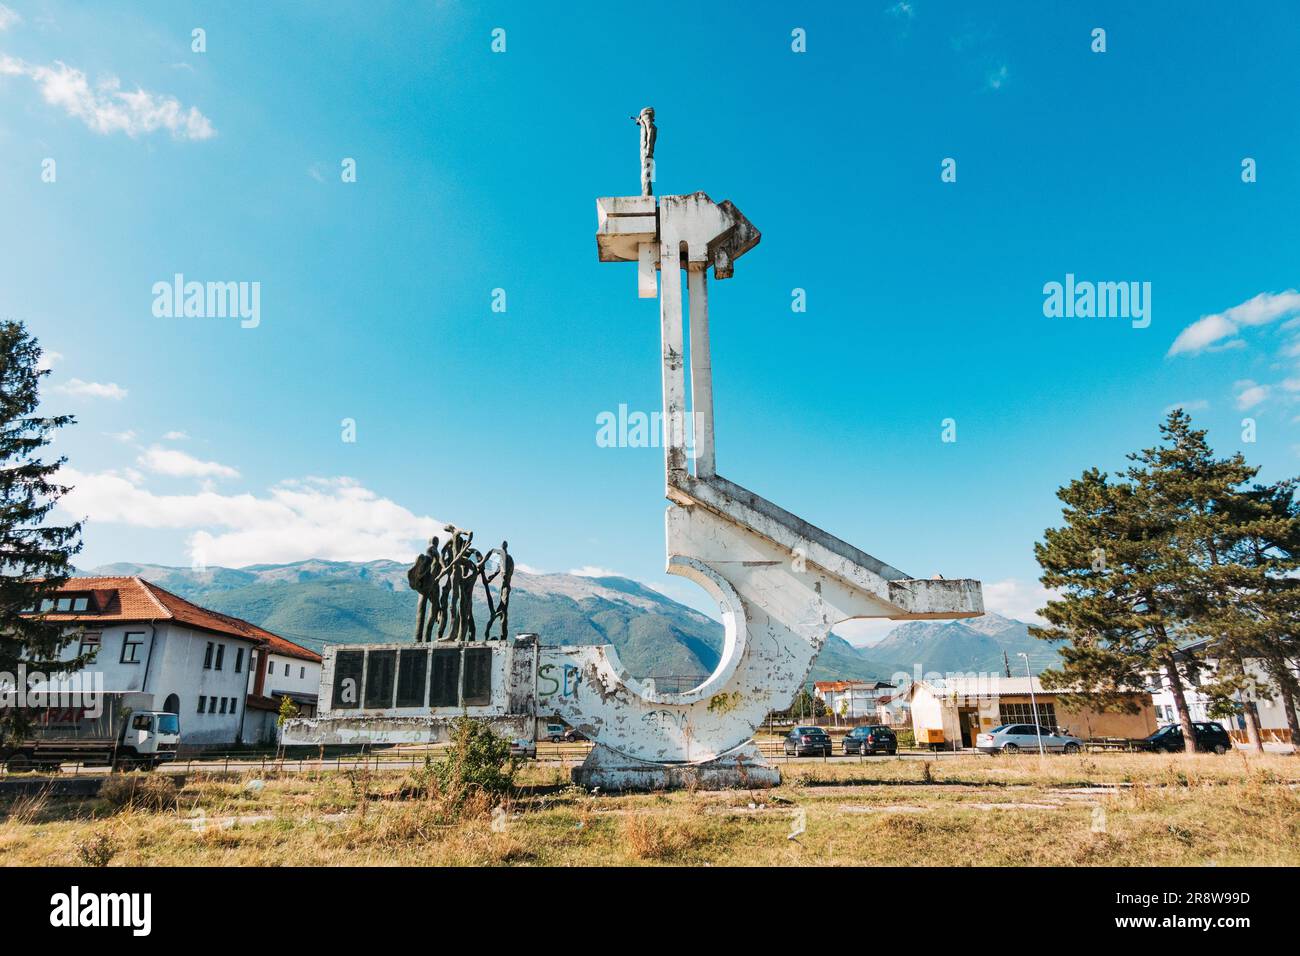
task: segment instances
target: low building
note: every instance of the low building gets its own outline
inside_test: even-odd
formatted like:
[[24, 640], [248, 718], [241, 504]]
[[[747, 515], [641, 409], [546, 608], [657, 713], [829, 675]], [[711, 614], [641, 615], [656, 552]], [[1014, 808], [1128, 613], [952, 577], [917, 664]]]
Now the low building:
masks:
[[895, 685], [882, 681], [843, 680], [814, 682], [814, 695], [826, 704], [827, 711], [831, 716], [851, 720], [865, 719], [878, 720], [880, 703], [888, 701], [896, 689]]
[[280, 716], [285, 698], [292, 699], [297, 716], [312, 717], [317, 715], [322, 659], [320, 654], [263, 630], [267, 642], [255, 651], [247, 689], [246, 716], [243, 740], [249, 743], [272, 745], [277, 742]]
[[1022, 677], [1010, 678], [993, 676], [921, 680], [913, 682], [902, 695], [911, 706], [912, 725], [918, 742], [940, 743], [950, 748], [975, 746], [975, 735], [1004, 724], [1015, 723], [1038, 724], [1046, 728], [1055, 728], [1084, 739], [1107, 738], [1139, 739], [1156, 730], [1155, 712], [1149, 692], [1135, 689], [1128, 697], [1137, 712], [1129, 713], [1093, 707], [1068, 706], [1060, 699], [1062, 692], [1044, 689], [1037, 678]]
[[104, 692], [136, 692], [152, 694], [155, 708], [180, 715], [183, 749], [229, 746], [249, 740], [244, 730], [249, 682], [259, 650], [272, 648], [278, 656], [283, 639], [247, 621], [206, 609], [137, 576], [115, 577], [72, 577], [40, 609], [48, 620], [64, 624], [77, 638], [61, 652], [61, 660], [70, 660], [87, 651], [94, 657], [81, 673], [101, 679]]

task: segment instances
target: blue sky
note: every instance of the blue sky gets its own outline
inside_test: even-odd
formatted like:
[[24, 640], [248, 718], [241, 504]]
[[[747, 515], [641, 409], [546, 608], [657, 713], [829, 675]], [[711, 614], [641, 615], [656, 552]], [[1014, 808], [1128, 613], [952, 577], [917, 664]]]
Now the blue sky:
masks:
[[[661, 451], [596, 445], [599, 413], [659, 407], [657, 304], [636, 298], [634, 268], [596, 262], [594, 198], [638, 192], [637, 130], [628, 117], [653, 104], [659, 125], [657, 192], [730, 197], [763, 232], [762, 243], [710, 290], [719, 472], [911, 574], [980, 577], [990, 608], [1023, 617], [1042, 604], [1031, 545], [1060, 515], [1055, 490], [1087, 466], [1122, 467], [1124, 453], [1152, 443], [1167, 407], [1184, 402], [1221, 453], [1240, 448], [1274, 480], [1300, 467], [1300, 273], [1295, 212], [1300, 207], [1299, 16], [1287, 3], [1243, 4], [1219, 18], [1208, 5], [875, 3], [747, 4], [743, 16], [702, 4], [346, 4], [2, 3], [0, 21], [0, 315], [24, 320], [53, 354], [45, 406], [79, 419], [57, 442], [77, 489], [67, 506], [88, 519], [83, 567], [118, 560], [236, 565], [308, 557], [409, 559], [434, 525], [453, 520], [540, 570], [612, 569], [702, 607], [703, 595], [663, 572]], [[179, 273], [194, 281], [260, 282], [260, 321], [154, 316], [152, 286]], [[1151, 283], [1151, 320], [1045, 317], [1044, 284], [1088, 280]], [[793, 289], [806, 290], [807, 312], [791, 311]], [[940, 180], [945, 158], [956, 160], [956, 183]], [[1243, 159], [1255, 160], [1258, 181], [1242, 182]], [[1091, 52], [1096, 27], [1106, 29], [1106, 52]], [[206, 31], [206, 53], [192, 51], [193, 29]], [[794, 29], [806, 31], [806, 53], [791, 50]], [[492, 311], [493, 289], [505, 289], [506, 312]], [[356, 421], [356, 442], [342, 441], [343, 419]], [[1243, 442], [1243, 418], [1255, 420], [1255, 442]], [[950, 417], [958, 440], [940, 440]]]

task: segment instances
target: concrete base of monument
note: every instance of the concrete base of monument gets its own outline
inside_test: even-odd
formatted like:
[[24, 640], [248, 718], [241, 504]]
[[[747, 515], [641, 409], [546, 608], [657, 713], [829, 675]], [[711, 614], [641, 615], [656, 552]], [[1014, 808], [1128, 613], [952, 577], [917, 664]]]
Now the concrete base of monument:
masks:
[[730, 789], [765, 789], [780, 785], [780, 771], [765, 760], [752, 741], [723, 756], [700, 764], [659, 764], [628, 757], [600, 744], [595, 745], [582, 765], [571, 772], [574, 783], [588, 789], [598, 788], [604, 792], [645, 791], [680, 789], [725, 790]]

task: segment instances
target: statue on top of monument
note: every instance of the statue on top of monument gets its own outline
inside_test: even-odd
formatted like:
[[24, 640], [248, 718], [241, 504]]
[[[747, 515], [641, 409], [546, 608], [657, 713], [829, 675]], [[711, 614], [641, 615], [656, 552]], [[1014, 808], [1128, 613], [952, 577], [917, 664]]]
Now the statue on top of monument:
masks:
[[654, 152], [657, 135], [657, 131], [654, 120], [654, 107], [645, 107], [638, 116], [633, 118], [640, 128], [641, 182], [643, 196], [653, 196], [654, 166]]
[[[484, 554], [472, 547], [473, 533], [448, 525], [443, 529], [451, 534], [445, 542], [433, 536], [426, 551], [419, 555], [407, 575], [409, 586], [420, 594], [415, 640], [419, 643], [434, 641], [474, 641], [477, 631], [473, 607], [476, 584], [482, 584], [488, 616], [483, 632], [483, 640], [506, 639], [508, 624], [508, 605], [514, 564], [506, 542]], [[499, 577], [500, 581], [495, 597], [490, 585]], [[493, 625], [498, 622], [498, 632], [493, 635]]]

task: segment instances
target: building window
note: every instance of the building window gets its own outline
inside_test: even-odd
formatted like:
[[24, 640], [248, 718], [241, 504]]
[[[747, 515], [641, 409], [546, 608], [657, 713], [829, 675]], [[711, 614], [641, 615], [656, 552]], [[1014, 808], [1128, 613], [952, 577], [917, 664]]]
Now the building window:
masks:
[[[1026, 723], [1032, 726], [1035, 722], [1034, 716], [1035, 706], [1029, 702], [999, 703], [999, 720], [1000, 724]], [[1036, 706], [1039, 725], [1046, 729], [1052, 729], [1057, 726], [1054, 703], [1039, 701]]]
[[217, 704], [217, 698], [214, 696], [209, 698], [208, 711], [209, 714], [215, 713]]
[[205, 712], [205, 709], [207, 698], [206, 696], [200, 696], [198, 699], [198, 703], [197, 712], [201, 714]]
[[227, 711], [227, 698], [223, 697], [220, 700], [220, 708], [219, 713], [224, 715]]
[[238, 700], [236, 697], [231, 697], [230, 700], [229, 711], [231, 714], [235, 714], [237, 710], [237, 706]]
[[141, 663], [141, 649], [143, 645], [144, 632], [128, 632], [124, 636], [121, 658], [121, 663]]
[[284, 677], [288, 677], [290, 673], [290, 666], [287, 662], [284, 666]]
[[224, 644], [217, 646], [216, 651], [215, 666], [215, 670], [220, 671], [223, 669], [224, 654], [225, 646]]
[[214, 650], [214, 642], [207, 642], [203, 667], [211, 670]]
[[300, 679], [305, 679], [305, 666], [301, 666], [303, 667], [300, 667]]
[[67, 613], [71, 611], [72, 607], [72, 597], [59, 597], [55, 603], [55, 611], [58, 613]]
[[81, 634], [80, 642], [79, 655], [84, 655], [93, 652], [97, 652], [101, 644], [102, 636], [100, 632], [85, 632]]
[[235, 673], [241, 673], [242, 669], [244, 649], [241, 647], [237, 648], [234, 669]]
[[89, 609], [89, 599], [85, 596], [79, 596], [72, 599], [72, 610], [75, 612], [83, 612]]

